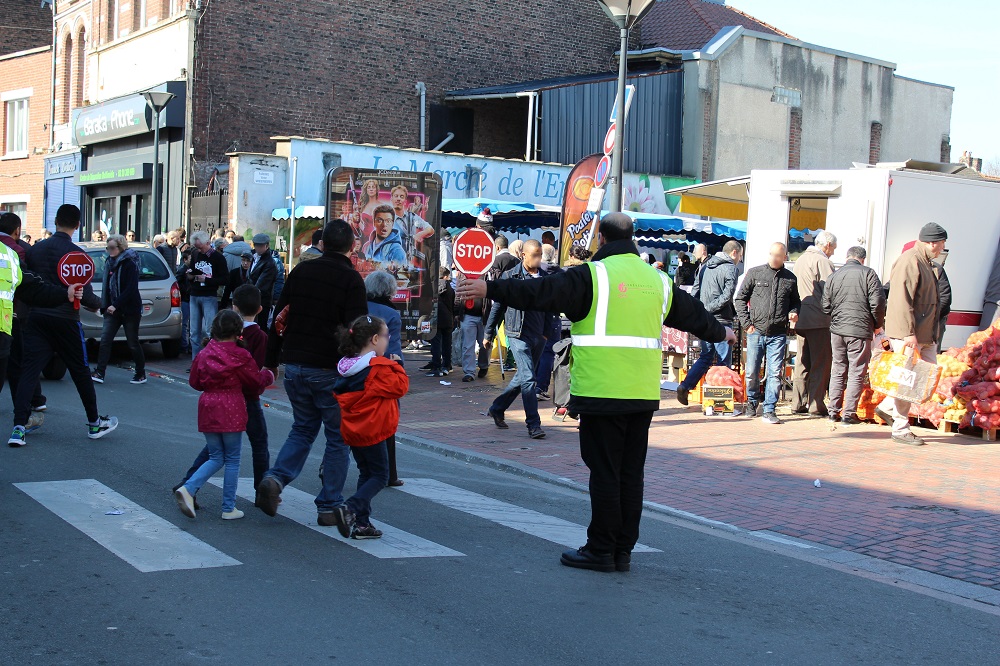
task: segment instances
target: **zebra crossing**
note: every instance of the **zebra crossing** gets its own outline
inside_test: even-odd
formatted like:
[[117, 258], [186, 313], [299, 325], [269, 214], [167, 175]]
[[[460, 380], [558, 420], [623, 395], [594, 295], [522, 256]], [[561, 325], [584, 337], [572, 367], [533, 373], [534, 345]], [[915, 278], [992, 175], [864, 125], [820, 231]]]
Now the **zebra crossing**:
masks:
[[[237, 566], [242, 563], [105, 485], [93, 479], [15, 483], [16, 487], [60, 518], [142, 573]], [[413, 478], [397, 489], [414, 497], [566, 547], [575, 548], [586, 542], [586, 528], [578, 524], [429, 478]], [[462, 557], [466, 554], [390, 525], [377, 516], [376, 521], [383, 534], [381, 540], [344, 540], [335, 529], [321, 527], [316, 524], [316, 511], [312, 495], [293, 487], [283, 489], [279, 516], [378, 559]], [[252, 479], [242, 478], [237, 495], [252, 502], [254, 498]], [[634, 553], [652, 553], [661, 551], [638, 543]], [[212, 478], [209, 483], [221, 488], [222, 478]]]

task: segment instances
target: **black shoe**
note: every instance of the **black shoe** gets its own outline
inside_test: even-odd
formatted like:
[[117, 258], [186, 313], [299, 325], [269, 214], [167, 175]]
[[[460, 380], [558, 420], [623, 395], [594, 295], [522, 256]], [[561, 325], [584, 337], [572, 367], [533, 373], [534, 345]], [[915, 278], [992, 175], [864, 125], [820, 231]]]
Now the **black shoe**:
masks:
[[435, 367], [431, 364], [427, 364], [417, 369], [424, 371], [428, 371], [433, 369]]
[[481, 378], [485, 378], [488, 373], [488, 368], [480, 368], [478, 372], [478, 378], [483, 379]]
[[827, 417], [830, 422], [832, 423], [836, 423], [840, 421], [841, 419], [838, 413], [834, 412], [829, 412]]
[[465, 383], [473, 382], [475, 379], [473, 375], [465, 375], [462, 381]]
[[614, 555], [615, 570], [619, 572], [626, 572], [630, 571], [631, 556], [631, 552], [616, 552]]
[[280, 484], [274, 477], [265, 477], [261, 482], [257, 490], [258, 506], [266, 515], [273, 517], [276, 515], [282, 489]]
[[427, 378], [428, 377], [440, 377], [444, 376], [444, 372], [437, 370], [433, 370], [431, 371], [426, 373]]
[[337, 514], [333, 512], [320, 512], [317, 516], [317, 525], [324, 527], [333, 527], [338, 525], [338, 521]]
[[841, 425], [846, 426], [852, 426], [861, 424], [862, 422], [856, 415], [850, 414], [841, 418]]
[[136, 373], [130, 381], [131, 384], [142, 384], [146, 383], [147, 379], [145, 373]]
[[497, 428], [502, 429], [508, 429], [509, 427], [506, 423], [504, 419], [504, 415], [495, 413], [492, 409], [488, 410], [488, 415], [493, 419], [495, 424]]
[[569, 550], [562, 553], [560, 560], [561, 564], [570, 567], [591, 570], [601, 572], [611, 572], [615, 571], [615, 563], [611, 554], [599, 554], [591, 551], [585, 546], [577, 550]]
[[551, 399], [551, 396], [547, 392], [543, 391], [539, 391], [536, 395], [537, 401], [547, 401]]
[[529, 437], [532, 439], [544, 439], [546, 435], [540, 426], [534, 427], [528, 427]]
[[753, 405], [747, 402], [745, 414], [748, 418], [757, 418], [763, 416], [762, 405]]
[[94, 383], [102, 384], [105, 382], [105, 378], [103, 374], [95, 370], [91, 375], [91, 378]]
[[687, 406], [688, 404], [688, 396], [689, 390], [685, 387], [680, 384], [676, 390], [676, 397], [678, 402], [682, 405]]
[[356, 521], [355, 514], [346, 507], [345, 504], [335, 508], [333, 513], [339, 533], [345, 538], [350, 538], [352, 530]]

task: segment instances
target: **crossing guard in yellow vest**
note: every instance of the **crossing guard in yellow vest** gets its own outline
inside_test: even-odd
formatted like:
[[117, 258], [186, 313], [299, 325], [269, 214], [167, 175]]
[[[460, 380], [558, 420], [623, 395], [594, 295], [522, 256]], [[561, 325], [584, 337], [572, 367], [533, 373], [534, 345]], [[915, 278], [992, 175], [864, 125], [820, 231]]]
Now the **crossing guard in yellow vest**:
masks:
[[458, 289], [458, 299], [487, 297], [515, 308], [562, 312], [572, 323], [570, 411], [580, 414], [580, 444], [582, 457], [589, 469], [592, 513], [586, 546], [562, 554], [563, 565], [605, 572], [630, 570], [632, 550], [637, 542], [642, 508], [643, 476], [651, 420], [660, 403], [661, 333], [663, 324], [691, 333], [708, 342], [736, 341], [733, 332], [718, 322], [697, 299], [673, 285], [669, 278], [643, 262], [632, 239], [633, 222], [625, 213], [611, 213], [600, 222], [600, 248], [590, 264], [569, 268], [564, 272], [534, 280], [469, 281]]

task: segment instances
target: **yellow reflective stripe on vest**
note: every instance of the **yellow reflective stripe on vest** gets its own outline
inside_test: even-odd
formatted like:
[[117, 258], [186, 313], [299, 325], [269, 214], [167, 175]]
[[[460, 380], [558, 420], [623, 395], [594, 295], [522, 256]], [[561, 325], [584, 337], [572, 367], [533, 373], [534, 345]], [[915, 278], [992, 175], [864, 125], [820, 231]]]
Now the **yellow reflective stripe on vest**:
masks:
[[[608, 311], [610, 298], [610, 283], [606, 266], [599, 262], [592, 263], [595, 271], [597, 300], [593, 335], [572, 335], [573, 345], [584, 347], [603, 347], [643, 349], [648, 350], [653, 349], [658, 350], [662, 348], [661, 338], [648, 338], [633, 336], [607, 336]], [[664, 290], [664, 299], [662, 309], [663, 319], [669, 310], [672, 297], [672, 289], [669, 279], [664, 275], [660, 275]]]

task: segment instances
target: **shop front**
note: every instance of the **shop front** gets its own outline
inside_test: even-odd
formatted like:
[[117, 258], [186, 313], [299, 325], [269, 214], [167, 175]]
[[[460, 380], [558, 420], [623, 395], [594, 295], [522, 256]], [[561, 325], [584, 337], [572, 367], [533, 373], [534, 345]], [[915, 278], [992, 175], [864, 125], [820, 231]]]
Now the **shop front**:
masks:
[[45, 158], [44, 181], [44, 231], [55, 232], [55, 218], [58, 208], [64, 204], [72, 204], [82, 208], [82, 194], [81, 187], [75, 182], [75, 178], [82, 168], [81, 152], [77, 149], [67, 153], [56, 154]]
[[154, 189], [154, 115], [141, 94], [130, 95], [78, 110], [74, 116], [74, 138], [84, 154], [82, 169], [75, 174], [73, 183], [82, 189], [84, 214], [83, 239], [89, 240], [97, 229], [109, 234], [135, 233], [136, 240], [148, 242], [157, 234], [182, 226], [184, 116], [184, 82], [169, 82], [152, 89], [177, 95], [160, 114], [160, 220], [152, 219]]

